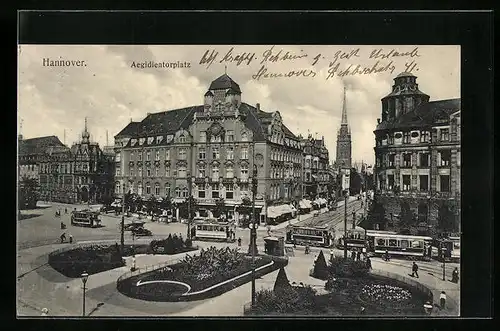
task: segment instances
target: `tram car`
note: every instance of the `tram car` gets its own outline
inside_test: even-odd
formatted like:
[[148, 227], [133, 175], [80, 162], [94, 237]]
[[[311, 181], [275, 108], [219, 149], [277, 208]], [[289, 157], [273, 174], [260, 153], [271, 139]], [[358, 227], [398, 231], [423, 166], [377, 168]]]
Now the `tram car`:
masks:
[[460, 260], [460, 237], [450, 237], [442, 239], [434, 239], [432, 242], [432, 246], [433, 256], [438, 258], [440, 260], [445, 259], [451, 262], [455, 262]]
[[235, 226], [227, 222], [205, 222], [201, 221], [196, 223], [192, 228], [191, 233], [193, 240], [212, 240], [229, 242], [233, 242], [235, 238]]
[[366, 237], [367, 232], [364, 228], [357, 226], [353, 229], [347, 230], [347, 238], [344, 238], [345, 234], [340, 237], [337, 242], [337, 248], [343, 249], [346, 244], [348, 250], [361, 250], [367, 247], [367, 235]]
[[378, 231], [373, 232], [367, 232], [366, 236], [367, 238], [368, 253], [380, 256], [388, 252], [391, 257], [398, 257], [414, 259], [423, 259], [428, 257], [429, 248], [432, 242], [432, 237], [422, 236], [403, 235], [391, 233], [382, 233]]
[[96, 227], [100, 227], [101, 225], [101, 220], [97, 217], [99, 216], [99, 212], [88, 210], [75, 211], [77, 210], [71, 212], [71, 225], [75, 226], [90, 227], [94, 228]]
[[299, 226], [291, 225], [287, 233], [287, 243], [289, 243], [307, 246], [305, 245], [320, 247], [330, 247], [333, 245], [335, 236], [335, 231], [333, 227], [327, 225], [319, 226]]

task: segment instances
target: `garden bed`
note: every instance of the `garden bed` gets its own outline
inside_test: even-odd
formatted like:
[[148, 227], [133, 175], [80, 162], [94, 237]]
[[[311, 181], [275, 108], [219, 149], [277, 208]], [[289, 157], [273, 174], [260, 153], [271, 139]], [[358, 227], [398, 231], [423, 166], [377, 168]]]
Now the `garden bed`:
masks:
[[[181, 261], [161, 269], [131, 277], [118, 282], [117, 286], [119, 291], [126, 295], [143, 300], [156, 301], [198, 300], [215, 296], [248, 282], [251, 278], [251, 273], [242, 277], [236, 278], [252, 270], [251, 258], [246, 256], [235, 249], [224, 248], [218, 249], [212, 247], [207, 250], [202, 250], [199, 255], [187, 256]], [[284, 261], [280, 260], [276, 262], [269, 256], [257, 256], [255, 262], [255, 267], [260, 270], [256, 271], [256, 276], [258, 277], [275, 270], [283, 265]], [[188, 290], [181, 294], [173, 291], [179, 288], [176, 282], [184, 284]]]

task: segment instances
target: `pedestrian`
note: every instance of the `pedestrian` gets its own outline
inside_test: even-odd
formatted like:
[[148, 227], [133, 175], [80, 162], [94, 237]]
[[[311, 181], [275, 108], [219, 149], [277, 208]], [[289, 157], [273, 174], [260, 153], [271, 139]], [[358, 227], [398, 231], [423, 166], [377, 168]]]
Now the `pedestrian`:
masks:
[[351, 251], [351, 256], [352, 260], [355, 260], [356, 256], [356, 254], [354, 250]]
[[368, 269], [369, 270], [371, 270], [372, 269], [371, 260], [368, 256], [366, 259], [366, 265]]
[[43, 308], [42, 311], [41, 317], [42, 316], [47, 316], [48, 314], [48, 309], [47, 308]]
[[459, 277], [458, 269], [456, 266], [452, 273], [452, 279], [451, 281], [455, 283], [458, 283]]
[[357, 254], [356, 258], [358, 262], [359, 261], [361, 260], [361, 253], [358, 249]]
[[241, 245], [242, 240], [240, 236], [238, 239], [238, 246], [242, 246]]
[[65, 210], [65, 214], [69, 213], [68, 212], [66, 207]]
[[69, 242], [70, 244], [73, 243], [73, 237], [71, 233], [69, 236]]
[[334, 254], [334, 250], [332, 249], [330, 249], [330, 261], [333, 261]]
[[64, 243], [66, 239], [66, 236], [64, 232], [60, 237], [61, 241], [61, 243]]
[[445, 291], [442, 291], [440, 295], [440, 307], [441, 309], [445, 309], [446, 299], [446, 295]]
[[267, 233], [269, 237], [271, 234], [271, 226], [268, 226], [267, 229]]
[[360, 312], [361, 315], [364, 315], [366, 310], [365, 307], [361, 307]]
[[131, 270], [134, 271], [136, 270], [136, 258], [134, 254], [132, 257], [132, 266]]
[[293, 248], [296, 248], [296, 241], [294, 238], [293, 243]]
[[390, 259], [389, 253], [387, 249], [384, 254], [384, 259], [385, 261], [389, 261]]
[[414, 260], [412, 267], [412, 277], [414, 277], [419, 278], [418, 271], [418, 266]]
[[430, 301], [427, 301], [424, 305], [424, 309], [427, 314], [430, 315], [431, 315], [433, 307], [433, 306]]

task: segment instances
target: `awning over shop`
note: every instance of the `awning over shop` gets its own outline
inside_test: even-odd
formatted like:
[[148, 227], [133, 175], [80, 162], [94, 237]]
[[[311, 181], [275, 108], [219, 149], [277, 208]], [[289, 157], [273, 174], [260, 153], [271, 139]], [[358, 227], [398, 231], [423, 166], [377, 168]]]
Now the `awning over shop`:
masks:
[[288, 213], [294, 213], [294, 211], [290, 205], [286, 204], [283, 205], [267, 207], [267, 217], [270, 218], [275, 218]]
[[311, 201], [306, 199], [303, 199], [299, 201], [299, 208], [304, 209], [310, 209], [312, 208]]

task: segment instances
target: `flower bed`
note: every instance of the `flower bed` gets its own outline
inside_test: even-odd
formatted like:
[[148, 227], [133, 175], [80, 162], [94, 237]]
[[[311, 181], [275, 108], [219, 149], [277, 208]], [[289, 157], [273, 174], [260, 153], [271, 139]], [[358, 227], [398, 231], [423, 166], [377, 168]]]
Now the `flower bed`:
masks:
[[[163, 281], [172, 281], [187, 284], [190, 288], [189, 294], [205, 290], [246, 273], [252, 270], [251, 258], [241, 253], [236, 249], [211, 247], [207, 249], [202, 249], [199, 254], [192, 256], [188, 255], [179, 262], [151, 272], [134, 276], [124, 280], [118, 284], [118, 290], [126, 295], [145, 300], [156, 301], [174, 301], [184, 299], [195, 300], [207, 297], [215, 296], [249, 281], [249, 275], [230, 282], [209, 292], [187, 298], [181, 298], [169, 295], [171, 284]], [[269, 264], [273, 260], [268, 256], [257, 256], [255, 260], [255, 267], [259, 268]], [[258, 276], [270, 272], [283, 264], [276, 263], [269, 267], [259, 271]], [[138, 281], [150, 283], [143, 285], [137, 286]]]

